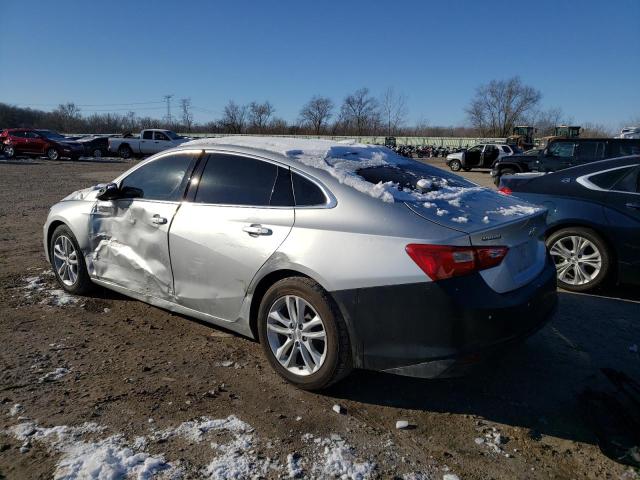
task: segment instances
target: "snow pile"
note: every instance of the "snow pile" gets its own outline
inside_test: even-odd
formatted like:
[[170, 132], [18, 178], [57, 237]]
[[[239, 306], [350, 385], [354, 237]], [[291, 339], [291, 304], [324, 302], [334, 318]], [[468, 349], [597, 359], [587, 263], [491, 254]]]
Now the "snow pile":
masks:
[[[504, 445], [507, 443], [508, 439], [501, 434], [495, 427], [491, 427], [483, 430], [484, 437], [479, 437], [474, 440], [477, 445], [483, 445], [491, 451], [500, 454], [504, 454]], [[512, 456], [509, 454], [505, 454], [507, 457]]]
[[200, 471], [203, 477], [216, 479], [247, 478], [266, 474], [272, 466], [269, 460], [259, 458], [252, 449], [255, 442], [252, 427], [232, 415], [224, 419], [212, 419], [205, 417], [195, 420], [182, 423], [177, 428], [154, 431], [152, 439], [167, 439], [178, 436], [199, 443], [206, 439], [207, 433], [223, 431], [231, 435], [231, 439], [228, 443], [220, 444], [215, 442], [210, 444], [211, 448], [219, 453]]
[[10, 416], [14, 416], [18, 415], [24, 411], [24, 407], [21, 404], [17, 403], [10, 408], [8, 415]]
[[290, 478], [298, 478], [302, 477], [303, 471], [301, 464], [301, 459], [299, 455], [294, 453], [287, 456], [287, 472]]
[[113, 435], [97, 441], [88, 441], [81, 438], [89, 435], [102, 433], [105, 429], [93, 423], [86, 423], [79, 427], [59, 426], [44, 428], [28, 421], [10, 428], [8, 432], [23, 443], [22, 452], [27, 451], [33, 442], [43, 443], [52, 451], [61, 454], [53, 478], [69, 480], [77, 479], [148, 478], [171, 467], [162, 456], [153, 456], [147, 453], [133, 449], [127, 445], [122, 435]]
[[70, 372], [70, 370], [64, 367], [60, 367], [55, 369], [55, 370], [47, 373], [39, 379], [39, 383], [46, 382], [52, 382], [60, 379]]

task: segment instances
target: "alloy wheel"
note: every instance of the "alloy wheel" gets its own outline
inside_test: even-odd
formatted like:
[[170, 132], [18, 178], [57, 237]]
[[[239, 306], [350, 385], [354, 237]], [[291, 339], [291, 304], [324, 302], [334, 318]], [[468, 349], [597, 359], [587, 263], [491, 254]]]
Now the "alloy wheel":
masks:
[[584, 237], [576, 235], [565, 236], [560, 238], [550, 247], [550, 253], [554, 261], [556, 267], [558, 279], [563, 282], [570, 285], [585, 285], [593, 281], [600, 273], [602, 266], [602, 254], [596, 245], [588, 239]]
[[52, 148], [47, 151], [47, 157], [51, 160], [56, 160], [59, 158], [59, 154], [57, 150], [53, 148]]
[[278, 298], [272, 305], [268, 315], [266, 329], [269, 345], [274, 356], [281, 365], [290, 372], [296, 375], [305, 376], [315, 373], [323, 366], [327, 353], [327, 336], [324, 323], [315, 309], [301, 297], [293, 295], [289, 295]]
[[54, 263], [54, 267], [59, 278], [64, 284], [70, 287], [74, 285], [78, 278], [78, 253], [71, 239], [64, 235], [60, 235], [56, 239], [54, 243], [53, 259]]

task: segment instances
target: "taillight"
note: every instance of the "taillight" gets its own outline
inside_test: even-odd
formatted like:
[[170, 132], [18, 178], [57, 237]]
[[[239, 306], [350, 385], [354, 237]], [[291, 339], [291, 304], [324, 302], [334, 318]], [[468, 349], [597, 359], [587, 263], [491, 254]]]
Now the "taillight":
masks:
[[406, 246], [406, 251], [415, 263], [433, 280], [440, 280], [469, 274], [476, 271], [494, 267], [500, 264], [508, 252], [508, 247], [466, 247], [419, 244], [410, 244]]
[[508, 187], [504, 186], [498, 189], [498, 192], [505, 195], [511, 195], [512, 193], [512, 189]]

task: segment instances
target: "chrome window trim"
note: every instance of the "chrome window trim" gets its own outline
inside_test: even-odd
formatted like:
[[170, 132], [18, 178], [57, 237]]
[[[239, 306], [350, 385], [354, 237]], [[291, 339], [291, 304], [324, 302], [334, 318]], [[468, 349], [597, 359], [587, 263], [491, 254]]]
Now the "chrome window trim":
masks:
[[327, 200], [325, 204], [309, 206], [281, 206], [259, 205], [207, 203], [192, 201], [185, 201], [185, 203], [222, 207], [248, 208], [271, 209], [279, 209], [283, 210], [296, 209], [322, 209], [333, 208], [337, 205], [337, 201], [335, 197], [320, 181], [300, 170], [278, 161], [258, 155], [240, 152], [236, 152], [231, 150], [211, 150], [204, 148], [205, 154], [226, 154], [249, 158], [260, 161], [266, 162], [282, 168], [288, 169], [293, 173], [298, 174], [313, 183], [320, 188]]
[[602, 188], [596, 185], [589, 180], [593, 176], [617, 170], [632, 168], [638, 167], [638, 164], [632, 164], [603, 170], [585, 175], [576, 178], [576, 182], [586, 188], [595, 191], [618, 193], [637, 195], [640, 195], [640, 192], [635, 192], [607, 189]]

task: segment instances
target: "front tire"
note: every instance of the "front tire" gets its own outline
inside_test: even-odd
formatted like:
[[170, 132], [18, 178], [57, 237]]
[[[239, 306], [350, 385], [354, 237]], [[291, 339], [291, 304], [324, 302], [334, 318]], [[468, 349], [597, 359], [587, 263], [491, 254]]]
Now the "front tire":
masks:
[[5, 146], [4, 149], [4, 153], [6, 157], [11, 159], [15, 157], [15, 148], [12, 146]]
[[98, 148], [93, 150], [92, 155], [95, 158], [100, 158], [104, 155], [102, 155], [102, 150]]
[[352, 362], [350, 342], [346, 325], [333, 301], [325, 290], [311, 279], [304, 277], [290, 277], [277, 282], [268, 289], [261, 302], [258, 314], [258, 329], [259, 339], [268, 360], [274, 370], [287, 381], [302, 389], [309, 390], [318, 390], [326, 388], [348, 375], [352, 369]]
[[46, 154], [47, 158], [50, 160], [54, 161], [59, 159], [60, 157], [59, 153], [55, 148], [51, 147], [52, 148], [47, 149]]
[[603, 284], [607, 278], [611, 267], [611, 257], [607, 245], [597, 233], [590, 229], [581, 227], [571, 227], [558, 230], [548, 237], [546, 243], [556, 267], [559, 286], [564, 289], [576, 292], [583, 292], [591, 290]]
[[462, 166], [462, 165], [461, 161], [457, 159], [452, 159], [454, 160], [449, 161], [448, 165], [452, 171], [457, 172], [461, 170]]
[[65, 225], [60, 225], [54, 231], [49, 246], [50, 261], [57, 281], [61, 288], [72, 294], [81, 295], [85, 294], [93, 290], [94, 286], [89, 277], [83, 255], [76, 239], [72, 231]]

